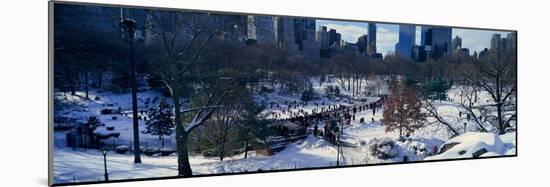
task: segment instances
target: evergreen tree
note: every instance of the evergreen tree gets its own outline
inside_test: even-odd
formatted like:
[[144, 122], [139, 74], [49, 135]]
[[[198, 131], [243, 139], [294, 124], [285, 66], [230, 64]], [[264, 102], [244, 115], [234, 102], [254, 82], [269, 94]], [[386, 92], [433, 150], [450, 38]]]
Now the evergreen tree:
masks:
[[245, 153], [245, 160], [248, 155], [248, 147], [252, 145], [255, 146], [263, 146], [267, 145], [266, 140], [269, 135], [269, 129], [267, 125], [267, 120], [263, 118], [258, 116], [259, 113], [265, 109], [258, 106], [252, 102], [247, 102], [244, 106], [244, 111], [241, 118], [242, 118], [239, 124], [240, 127], [239, 130], [240, 135], [239, 136], [243, 142], [244, 149]]
[[447, 91], [448, 91], [450, 87], [445, 81], [441, 80], [434, 80], [436, 81], [432, 81], [423, 86], [422, 90], [424, 97], [431, 99], [443, 100], [447, 99]]
[[161, 140], [162, 147], [164, 147], [164, 136], [168, 136], [172, 133], [172, 129], [173, 129], [175, 125], [173, 119], [172, 120], [173, 115], [172, 108], [163, 98], [158, 107], [152, 109], [148, 112], [149, 120], [146, 121], [146, 130], [143, 131], [143, 133], [148, 134], [155, 135], [159, 136], [159, 140]]

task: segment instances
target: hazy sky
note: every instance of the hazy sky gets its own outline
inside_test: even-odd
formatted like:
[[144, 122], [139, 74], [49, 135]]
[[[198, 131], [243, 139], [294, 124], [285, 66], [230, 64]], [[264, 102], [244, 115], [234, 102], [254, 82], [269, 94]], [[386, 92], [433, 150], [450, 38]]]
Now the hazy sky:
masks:
[[[462, 38], [462, 47], [469, 48], [472, 55], [475, 51], [479, 51], [490, 47], [491, 34], [498, 33], [503, 37], [510, 32], [505, 32], [485, 30], [461, 29], [452, 28], [452, 38], [458, 35]], [[368, 23], [336, 21], [322, 20], [317, 20], [316, 22], [318, 27], [322, 25], [335, 29], [337, 32], [342, 34], [342, 39], [348, 42], [355, 43], [360, 35], [367, 34], [368, 28]], [[393, 53], [395, 49], [395, 45], [398, 41], [398, 30], [399, 26], [396, 24], [377, 24], [377, 50], [385, 56], [388, 52]], [[420, 31], [421, 27], [417, 25], [416, 39], [416, 43], [420, 44]]]

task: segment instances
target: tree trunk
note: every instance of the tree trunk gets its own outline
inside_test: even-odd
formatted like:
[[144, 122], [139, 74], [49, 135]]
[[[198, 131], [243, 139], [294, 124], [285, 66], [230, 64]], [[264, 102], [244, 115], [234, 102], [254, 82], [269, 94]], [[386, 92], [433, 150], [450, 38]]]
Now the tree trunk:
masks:
[[506, 129], [504, 122], [502, 118], [503, 118], [502, 111], [502, 102], [498, 102], [497, 105], [497, 117], [499, 129], [499, 134], [505, 134], [505, 127]]
[[220, 161], [223, 161], [224, 157], [225, 141], [223, 141], [219, 150], [219, 157]]
[[89, 86], [88, 82], [89, 84], [88, 76], [88, 72], [86, 72], [84, 73], [85, 81], [84, 79], [85, 85], [85, 95], [86, 99], [89, 99]]
[[179, 100], [179, 93], [173, 90], [172, 94], [172, 98], [174, 102], [175, 121], [176, 131], [176, 142], [178, 158], [178, 176], [183, 176], [187, 177], [192, 176], [192, 172], [191, 167], [189, 162], [188, 149], [188, 132], [185, 131], [181, 117], [181, 112]]
[[98, 73], [97, 88], [100, 89], [101, 89], [103, 76], [103, 72], [99, 72], [101, 73]]
[[349, 92], [351, 89], [351, 78], [348, 73], [347, 81], [348, 79], [347, 91]]
[[161, 142], [161, 148], [164, 148], [164, 140], [163, 136], [160, 136]]
[[248, 149], [248, 131], [247, 134], [245, 138], [244, 150], [245, 152], [244, 159], [247, 159]]
[[189, 162], [188, 147], [188, 133], [187, 133], [182, 125], [178, 125], [176, 128], [176, 139], [178, 155], [178, 176], [181, 176], [188, 177], [192, 176], [192, 172], [191, 167]]
[[72, 96], [76, 95], [76, 92], [75, 83], [71, 81], [70, 85], [71, 83], [70, 87], [71, 95], [74, 95]]
[[219, 151], [219, 155], [220, 161], [223, 161], [225, 152], [225, 147], [227, 140], [226, 136], [227, 136], [225, 128], [223, 131], [223, 135], [221, 136], [223, 136], [221, 144]]

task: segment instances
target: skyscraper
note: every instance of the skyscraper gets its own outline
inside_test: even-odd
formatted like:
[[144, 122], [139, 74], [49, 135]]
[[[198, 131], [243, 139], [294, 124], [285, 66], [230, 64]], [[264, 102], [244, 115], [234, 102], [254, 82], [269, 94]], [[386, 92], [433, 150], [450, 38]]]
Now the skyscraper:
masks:
[[276, 36], [275, 21], [275, 17], [269, 16], [248, 16], [247, 32], [248, 38], [248, 39], [257, 41], [256, 42], [256, 43], [263, 44], [267, 44], [276, 45], [277, 38]]
[[298, 53], [299, 52], [299, 48], [297, 44], [296, 43], [295, 37], [294, 20], [293, 18], [284, 18], [281, 17], [277, 18], [277, 38], [278, 46], [281, 48], [285, 49], [292, 54]]
[[326, 26], [320, 26], [318, 32], [317, 30], [316, 40], [320, 42], [320, 48], [323, 49], [328, 49], [328, 48], [330, 44], [329, 37], [329, 33]]
[[444, 53], [449, 52], [451, 47], [452, 33], [452, 29], [449, 27], [438, 27], [422, 26], [421, 41], [422, 46], [424, 46], [424, 52], [427, 53], [427, 58], [432, 59], [439, 59]]
[[508, 34], [507, 35], [508, 42], [507, 46], [507, 49], [510, 50], [516, 50], [517, 46], [517, 34], [516, 32], [512, 32]]
[[368, 36], [369, 35], [365, 34], [359, 37], [357, 43], [356, 41], [356, 45], [358, 48], [359, 53], [365, 53], [366, 55], [366, 52], [368, 44]]
[[368, 37], [367, 52], [369, 55], [373, 55], [377, 53], [376, 44], [377, 34], [376, 36], [377, 28], [375, 23], [369, 23], [368, 26]]
[[413, 47], [415, 43], [416, 31], [416, 26], [414, 25], [406, 25], [403, 24], [399, 25], [399, 38], [398, 42], [395, 46], [395, 51], [396, 55], [398, 55], [404, 57], [408, 59], [412, 59], [413, 55]]
[[316, 39], [319, 43], [320, 41], [320, 57], [324, 58], [328, 58], [330, 57], [329, 50], [330, 42], [329, 37], [329, 33], [326, 26], [320, 26], [318, 31], [317, 32]]
[[457, 35], [454, 39], [453, 37], [452, 43], [451, 41], [452, 45], [451, 49], [453, 50], [457, 50], [462, 48], [462, 38], [458, 36]]
[[336, 30], [334, 29], [330, 29], [329, 32], [329, 44], [330, 46], [335, 45], [339, 45], [340, 43], [341, 38], [341, 34], [336, 32]]
[[302, 55], [307, 59], [318, 59], [320, 56], [320, 44], [316, 40], [316, 34], [315, 25], [316, 27], [315, 19], [297, 18], [294, 21], [295, 38], [296, 42], [299, 46], [299, 48], [302, 52]]
[[[310, 39], [311, 40], [315, 40], [315, 20], [313, 19], [296, 18], [295, 20], [294, 18], [295, 41], [299, 46], [299, 50], [303, 50], [303, 41], [306, 40]], [[309, 31], [313, 31], [313, 34], [307, 34], [311, 32]], [[309, 36], [310, 38], [307, 37]]]
[[493, 34], [491, 38], [491, 43], [490, 50], [494, 51], [498, 51], [501, 46], [501, 35], [499, 34]]
[[516, 33], [508, 33], [504, 39], [501, 35], [502, 34], [495, 34], [497, 33], [493, 34], [491, 38], [491, 42], [490, 51], [497, 52], [512, 52], [516, 49], [517, 41], [517, 37]]

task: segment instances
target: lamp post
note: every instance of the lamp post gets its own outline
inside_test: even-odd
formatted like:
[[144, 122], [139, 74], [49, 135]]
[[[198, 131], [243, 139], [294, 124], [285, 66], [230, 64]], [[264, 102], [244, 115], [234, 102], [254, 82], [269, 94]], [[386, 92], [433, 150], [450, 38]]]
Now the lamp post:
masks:
[[337, 159], [336, 166], [339, 166], [340, 164], [340, 156], [341, 152], [342, 152], [340, 143], [340, 139], [343, 133], [343, 129], [344, 117], [342, 115], [344, 114], [338, 115], [340, 123], [340, 127], [336, 141], [337, 145]]
[[137, 106], [137, 94], [136, 73], [136, 69], [134, 59], [134, 51], [133, 47], [134, 37], [134, 33], [136, 22], [131, 19], [125, 19], [121, 21], [120, 25], [127, 34], [127, 38], [125, 37], [128, 43], [129, 47], [129, 60], [131, 72], [131, 91], [132, 89], [131, 95], [132, 99], [133, 123], [133, 127], [134, 149], [134, 163], [141, 163], [140, 151], [139, 138], [138, 115]]
[[101, 152], [102, 153], [104, 160], [104, 173], [105, 181], [108, 181], [108, 177], [107, 166], [106, 161], [107, 149], [103, 148], [102, 147]]

